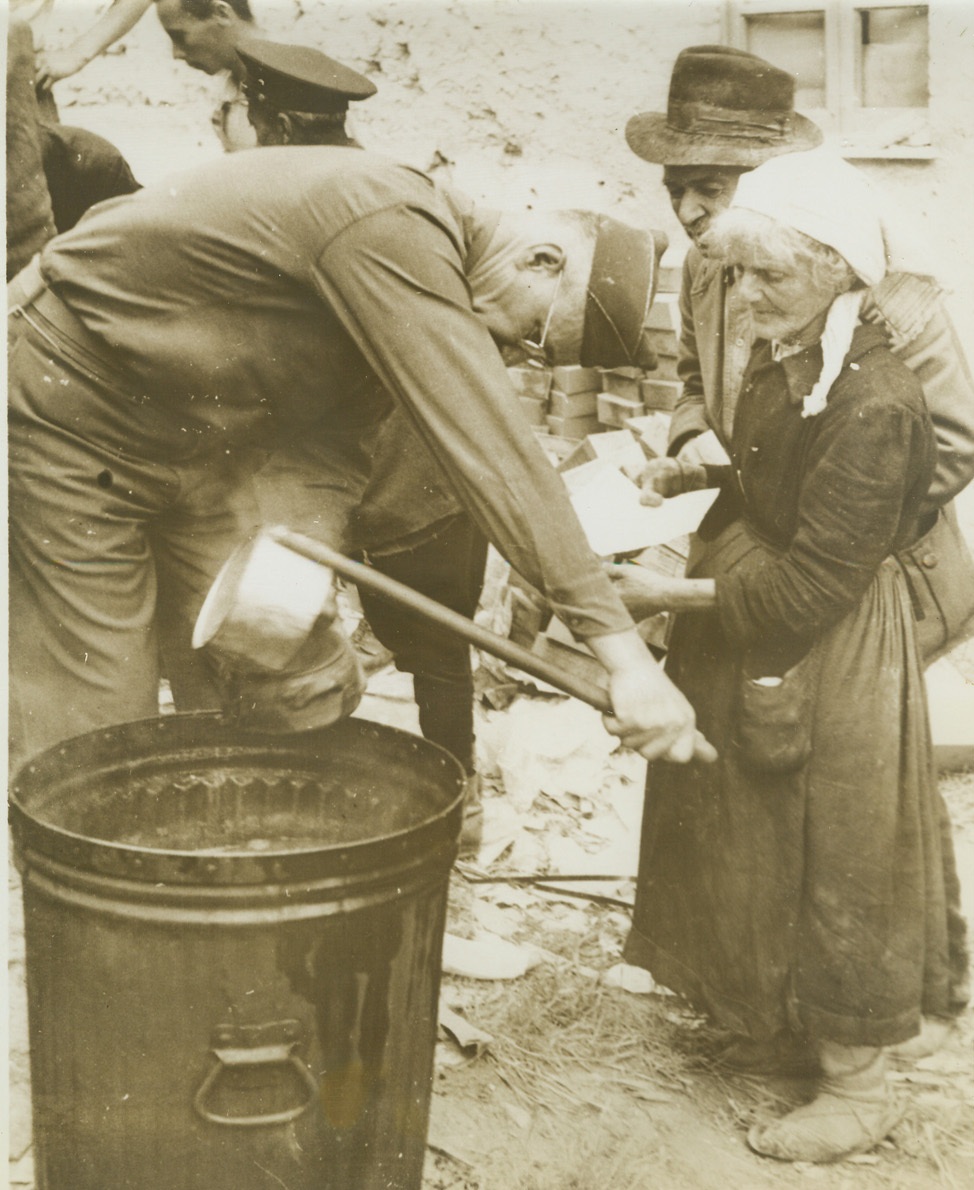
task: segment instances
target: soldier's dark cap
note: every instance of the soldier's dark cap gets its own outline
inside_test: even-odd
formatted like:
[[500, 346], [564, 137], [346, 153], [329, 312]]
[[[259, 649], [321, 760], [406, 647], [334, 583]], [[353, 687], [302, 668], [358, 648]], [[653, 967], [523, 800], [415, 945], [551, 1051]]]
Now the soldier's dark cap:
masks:
[[245, 89], [248, 97], [264, 102], [278, 111], [329, 114], [346, 110], [349, 102], [366, 99], [376, 93], [376, 87], [367, 77], [311, 47], [282, 44], [260, 39], [247, 39], [246, 43], [236, 51], [247, 70]]
[[658, 282], [660, 259], [668, 244], [666, 233], [639, 229], [608, 216], [601, 215], [587, 291], [580, 362], [585, 367], [654, 367], [656, 363], [644, 340], [644, 330]]

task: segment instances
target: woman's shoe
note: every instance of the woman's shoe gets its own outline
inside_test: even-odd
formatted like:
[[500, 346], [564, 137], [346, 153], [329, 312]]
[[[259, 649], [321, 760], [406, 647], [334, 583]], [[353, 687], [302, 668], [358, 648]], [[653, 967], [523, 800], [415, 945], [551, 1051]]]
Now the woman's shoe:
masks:
[[769, 1124], [752, 1126], [748, 1134], [748, 1144], [757, 1153], [784, 1161], [818, 1163], [834, 1162], [870, 1150], [886, 1137], [902, 1116], [903, 1108], [895, 1099], [886, 1081], [884, 1050], [869, 1047], [842, 1047], [827, 1042], [831, 1052], [820, 1049], [824, 1075], [816, 1099]]

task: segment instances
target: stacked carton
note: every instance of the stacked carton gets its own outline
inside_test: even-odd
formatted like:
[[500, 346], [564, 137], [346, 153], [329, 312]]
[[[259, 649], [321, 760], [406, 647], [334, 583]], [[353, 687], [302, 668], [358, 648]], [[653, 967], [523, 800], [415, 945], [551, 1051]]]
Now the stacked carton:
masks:
[[544, 427], [551, 381], [551, 372], [543, 367], [508, 367], [508, 374], [520, 404], [530, 424], [536, 427]]
[[601, 374], [598, 369], [575, 366], [553, 368], [548, 412], [546, 422], [549, 432], [559, 437], [577, 440], [598, 430], [597, 398], [601, 383]]
[[657, 292], [644, 329], [644, 343], [651, 348], [656, 358], [656, 367], [647, 371], [631, 368], [620, 368], [602, 371], [602, 389], [597, 398], [598, 421], [605, 427], [615, 429], [630, 426], [633, 420], [657, 413], [671, 413], [682, 389], [677, 374], [677, 359], [680, 328], [679, 301], [679, 270], [663, 270], [660, 288], [666, 291]]
[[[597, 460], [609, 462], [633, 478], [649, 458], [666, 455], [670, 418], [682, 388], [676, 369], [680, 328], [678, 296], [682, 274], [680, 268], [661, 269], [660, 286], [646, 323], [645, 336], [657, 357], [655, 369], [618, 368], [614, 369], [556, 368], [552, 370], [509, 368], [517, 392], [555, 465], [563, 473]], [[541, 656], [592, 681], [601, 679], [602, 671], [588, 650], [573, 641], [570, 632], [556, 619], [549, 620], [538, 593], [524, 591], [515, 580], [512, 596], [512, 635]], [[641, 551], [631, 562], [667, 575], [684, 574], [689, 543], [686, 537]], [[670, 618], [664, 612], [638, 625], [644, 640], [658, 655], [664, 653]]]
[[652, 341], [657, 357], [657, 368], [642, 380], [640, 387], [640, 396], [646, 411], [672, 411], [679, 396], [682, 386], [677, 378], [676, 367], [680, 329], [679, 298], [678, 292], [657, 294], [650, 311], [647, 326], [647, 337]]
[[598, 421], [607, 427], [617, 429], [623, 427], [628, 419], [642, 415], [644, 411], [640, 388], [644, 374], [639, 368], [619, 368], [602, 372], [602, 389], [597, 400]]
[[[519, 401], [531, 425], [544, 436], [545, 444], [561, 463], [571, 458], [570, 466], [602, 455], [600, 448], [592, 444], [594, 435], [625, 431], [636, 438], [648, 456], [665, 454], [668, 422], [681, 390], [676, 369], [680, 324], [678, 297], [680, 270], [676, 268], [661, 269], [660, 286], [647, 319], [644, 336], [656, 356], [656, 367], [650, 371], [628, 367], [603, 369], [566, 366], [549, 369], [534, 367], [513, 367], [508, 370]], [[606, 443], [607, 451], [615, 448]]]

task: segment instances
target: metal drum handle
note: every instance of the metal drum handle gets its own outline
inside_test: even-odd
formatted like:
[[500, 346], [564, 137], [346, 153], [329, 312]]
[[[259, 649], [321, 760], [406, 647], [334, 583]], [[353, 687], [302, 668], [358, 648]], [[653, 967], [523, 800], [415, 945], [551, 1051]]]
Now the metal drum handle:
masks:
[[[317, 1098], [319, 1088], [312, 1071], [295, 1050], [299, 1040], [297, 1022], [283, 1022], [266, 1026], [220, 1026], [214, 1031], [212, 1052], [216, 1059], [205, 1076], [193, 1099], [194, 1108], [203, 1119], [214, 1124], [239, 1127], [277, 1125], [292, 1121], [304, 1113]], [[216, 1113], [207, 1106], [207, 1099], [227, 1068], [254, 1067], [258, 1066], [289, 1066], [295, 1071], [308, 1093], [306, 1098], [295, 1106], [282, 1111], [250, 1115], [232, 1116]], [[275, 1033], [280, 1040], [273, 1040]]]

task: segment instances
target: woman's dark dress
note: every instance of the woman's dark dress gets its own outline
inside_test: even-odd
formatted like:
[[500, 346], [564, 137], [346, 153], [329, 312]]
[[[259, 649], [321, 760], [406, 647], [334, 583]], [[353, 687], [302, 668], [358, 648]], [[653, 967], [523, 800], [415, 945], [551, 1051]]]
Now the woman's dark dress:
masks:
[[[625, 957], [735, 1031], [763, 1039], [788, 1026], [847, 1045], [891, 1045], [916, 1033], [921, 1013], [946, 1013], [948, 976], [943, 883], [926, 700], [906, 579], [890, 554], [918, 536], [917, 509], [932, 475], [936, 449], [919, 382], [888, 352], [877, 328], [860, 327], [823, 413], [802, 419], [802, 401], [822, 368], [819, 345], [776, 364], [766, 343], [756, 344], [736, 414], [730, 467], [716, 469], [723, 490], [699, 532], [705, 548], [691, 573], [717, 578], [717, 612], [678, 616], [666, 669], [695, 707], [700, 728], [721, 753], [715, 765], [650, 765], [635, 913]], [[744, 678], [783, 674], [802, 658], [814, 688], [803, 721], [810, 730], [810, 757], [795, 772], [758, 772], [741, 747], [741, 695]]]

